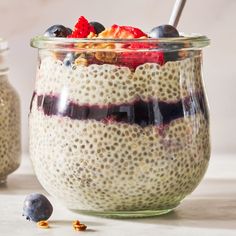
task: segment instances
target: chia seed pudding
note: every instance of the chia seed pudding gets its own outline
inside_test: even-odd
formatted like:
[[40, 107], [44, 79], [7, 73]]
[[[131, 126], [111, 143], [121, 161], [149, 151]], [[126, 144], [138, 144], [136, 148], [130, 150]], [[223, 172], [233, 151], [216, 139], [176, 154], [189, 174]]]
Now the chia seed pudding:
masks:
[[[116, 60], [108, 61], [106, 56], [111, 53], [104, 50], [102, 63], [95, 60], [97, 47], [85, 55], [83, 63], [64, 63], [69, 51], [63, 54], [50, 49], [41, 48], [34, 93], [32, 98], [29, 118], [30, 132], [30, 154], [36, 174], [40, 182], [49, 193], [58, 198], [70, 209], [82, 212], [104, 214], [108, 213], [152, 211], [156, 214], [164, 213], [176, 207], [184, 197], [194, 190], [202, 178], [206, 170], [210, 154], [208, 109], [206, 103], [202, 81], [201, 62], [201, 53], [197, 50], [190, 53], [186, 56], [158, 63], [149, 58], [134, 66], [118, 63], [120, 52], [115, 52]], [[142, 54], [135, 52], [135, 59], [132, 53], [132, 60], [137, 62]]]
[[20, 164], [21, 145], [20, 132], [20, 103], [18, 95], [14, 89], [10, 84], [8, 80], [8, 69], [6, 63], [5, 64], [6, 59], [7, 43], [0, 39], [0, 108], [1, 106], [0, 113], [0, 184], [5, 183], [8, 175], [18, 168]]

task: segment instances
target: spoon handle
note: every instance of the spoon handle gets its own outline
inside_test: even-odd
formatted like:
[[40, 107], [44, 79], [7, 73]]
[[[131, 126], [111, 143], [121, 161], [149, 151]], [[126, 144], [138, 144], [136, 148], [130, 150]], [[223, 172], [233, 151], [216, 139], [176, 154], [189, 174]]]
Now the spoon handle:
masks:
[[175, 27], [176, 28], [178, 24], [180, 18], [184, 7], [186, 2], [186, 0], [176, 0], [175, 4], [173, 8], [171, 16], [169, 22], [169, 24]]

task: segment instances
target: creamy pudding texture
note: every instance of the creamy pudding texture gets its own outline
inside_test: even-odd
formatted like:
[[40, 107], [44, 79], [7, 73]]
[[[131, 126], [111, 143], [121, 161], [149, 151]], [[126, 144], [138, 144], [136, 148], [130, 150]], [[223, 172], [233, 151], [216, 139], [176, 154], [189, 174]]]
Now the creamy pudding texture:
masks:
[[20, 161], [21, 144], [20, 139], [20, 107], [19, 100], [18, 96], [9, 83], [6, 75], [0, 75], [0, 107], [1, 105], [0, 114], [0, 182], [5, 182], [6, 177], [11, 173], [19, 167]]
[[151, 98], [166, 102], [175, 102], [188, 96], [190, 90], [195, 92], [202, 91], [201, 74], [201, 58], [197, 57], [186, 59], [181, 61], [167, 62], [163, 66], [153, 63], [147, 63], [137, 67], [134, 73], [127, 67], [119, 67], [115, 65], [98, 65], [94, 64], [89, 66], [74, 66], [73, 69], [64, 65], [60, 60], [53, 60], [49, 57], [42, 60], [40, 68], [37, 74], [36, 85], [37, 94], [49, 94], [66, 96], [68, 100], [81, 104], [88, 104], [92, 105], [96, 104], [103, 105], [129, 103], [139, 98], [147, 102]]
[[128, 68], [109, 64], [83, 66], [79, 65], [67, 66], [57, 59], [49, 57], [43, 59], [37, 72], [36, 87], [32, 102], [30, 117], [30, 153], [37, 176], [44, 187], [53, 195], [60, 198], [71, 209], [101, 211], [124, 211], [170, 209], [176, 206], [185, 196], [193, 191], [203, 176], [206, 170], [210, 153], [208, 118], [208, 113], [203, 91], [201, 73], [201, 57], [197, 56], [179, 61], [170, 61], [161, 66], [155, 63], [146, 63], [139, 66], [133, 71]]

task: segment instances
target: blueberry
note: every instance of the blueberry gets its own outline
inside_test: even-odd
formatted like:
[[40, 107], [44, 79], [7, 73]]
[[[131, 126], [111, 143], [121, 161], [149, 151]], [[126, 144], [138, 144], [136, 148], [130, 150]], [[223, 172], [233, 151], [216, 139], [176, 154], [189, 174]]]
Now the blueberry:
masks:
[[72, 28], [71, 30], [68, 26], [67, 29], [66, 27], [68, 35], [67, 36], [71, 34], [72, 34], [73, 30], [72, 32]]
[[43, 195], [38, 193], [33, 193], [26, 196], [23, 207], [23, 214], [21, 215], [25, 216], [27, 220], [30, 220], [36, 222], [44, 220], [47, 220], [51, 215], [53, 211], [53, 208], [51, 204], [47, 198]]
[[97, 22], [89, 22], [89, 24], [93, 26], [96, 32], [96, 34], [98, 34], [105, 30], [105, 28], [101, 23]]
[[[149, 36], [152, 38], [163, 38], [178, 37], [180, 36], [179, 33], [176, 28], [170, 25], [162, 25], [154, 28], [150, 31]], [[164, 58], [165, 62], [170, 61], [175, 61], [179, 59], [179, 54], [178, 56], [179, 51], [179, 49], [178, 51], [180, 45], [179, 45], [160, 43], [159, 46], [165, 48], [164, 53]]]
[[74, 53], [67, 53], [63, 61], [63, 62], [66, 66], [70, 66], [74, 63], [75, 57]]
[[180, 51], [173, 51], [171, 52], [164, 52], [164, 58], [165, 62], [172, 61], [176, 61], [180, 59], [179, 54], [178, 56], [179, 52]]
[[50, 27], [45, 31], [44, 36], [51, 37], [66, 37], [72, 33], [72, 30], [71, 29], [66, 27], [62, 25], [54, 25]]
[[150, 31], [149, 36], [152, 38], [164, 38], [175, 37], [179, 37], [179, 33], [176, 28], [170, 25], [160, 25], [162, 26], [158, 26], [154, 28]]

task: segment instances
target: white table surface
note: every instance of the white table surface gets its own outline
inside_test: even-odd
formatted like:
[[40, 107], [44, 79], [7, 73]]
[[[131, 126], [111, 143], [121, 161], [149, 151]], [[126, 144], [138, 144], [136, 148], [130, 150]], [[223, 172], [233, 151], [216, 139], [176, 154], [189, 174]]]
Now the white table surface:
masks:
[[[32, 192], [38, 192], [46, 194], [34, 175], [29, 161], [29, 157], [25, 154], [21, 167], [13, 174], [9, 176], [7, 186], [0, 188], [0, 236], [44, 236], [42, 235], [52, 236], [56, 235], [61, 236], [88, 235], [101, 236], [156, 236], [160, 235], [171, 236], [212, 236], [236, 236], [236, 155], [213, 155], [206, 176], [197, 189], [187, 198], [182, 203], [175, 211], [166, 215], [153, 218], [137, 219], [128, 219], [124, 220], [110, 219], [80, 215], [71, 212], [64, 207], [55, 199], [49, 197], [54, 207], [54, 211], [49, 222], [51, 227], [48, 229], [38, 229], [34, 223], [26, 221], [21, 215], [22, 211], [23, 202], [26, 195]], [[77, 232], [73, 230], [71, 222], [77, 219], [87, 225], [89, 229], [85, 232]]]

